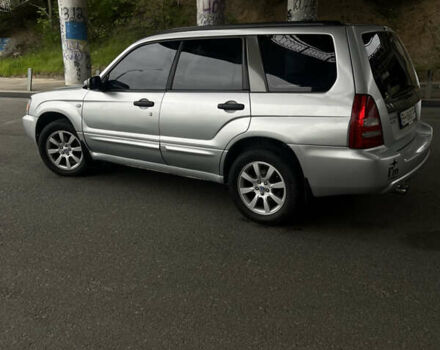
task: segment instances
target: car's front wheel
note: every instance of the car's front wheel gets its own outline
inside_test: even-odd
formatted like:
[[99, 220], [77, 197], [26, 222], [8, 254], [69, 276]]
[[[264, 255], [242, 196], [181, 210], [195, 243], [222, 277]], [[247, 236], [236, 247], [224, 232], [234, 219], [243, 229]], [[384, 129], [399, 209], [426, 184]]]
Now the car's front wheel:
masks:
[[42, 158], [48, 168], [59, 175], [66, 176], [75, 176], [83, 174], [87, 169], [89, 161], [87, 150], [80, 140], [73, 126], [68, 121], [58, 120], [47, 125], [43, 130], [38, 140], [39, 146], [39, 151]]
[[303, 186], [299, 170], [296, 165], [289, 161], [284, 157], [271, 150], [260, 149], [248, 151], [238, 157], [233, 164], [230, 170], [229, 177], [229, 188], [234, 201], [242, 213], [249, 218], [260, 223], [272, 224], [276, 224], [288, 221], [297, 215], [302, 202]]

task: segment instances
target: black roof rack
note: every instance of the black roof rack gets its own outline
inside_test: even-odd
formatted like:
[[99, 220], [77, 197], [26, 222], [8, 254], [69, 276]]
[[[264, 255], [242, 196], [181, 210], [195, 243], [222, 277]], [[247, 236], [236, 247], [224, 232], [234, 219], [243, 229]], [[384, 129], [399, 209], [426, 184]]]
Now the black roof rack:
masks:
[[157, 34], [176, 33], [181, 32], [202, 31], [211, 30], [234, 29], [242, 29], [265, 28], [292, 27], [317, 26], [344, 26], [347, 24], [337, 21], [297, 21], [293, 22], [272, 22], [250, 23], [227, 25], [219, 25], [197, 26], [176, 28], [162, 31]]

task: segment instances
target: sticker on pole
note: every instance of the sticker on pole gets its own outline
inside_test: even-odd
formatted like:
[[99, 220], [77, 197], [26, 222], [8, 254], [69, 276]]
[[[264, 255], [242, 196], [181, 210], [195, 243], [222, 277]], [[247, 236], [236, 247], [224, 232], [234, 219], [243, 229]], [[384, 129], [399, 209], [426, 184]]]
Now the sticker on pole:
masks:
[[66, 39], [69, 40], [87, 40], [87, 30], [85, 22], [69, 21], [70, 22], [65, 22], [66, 34]]

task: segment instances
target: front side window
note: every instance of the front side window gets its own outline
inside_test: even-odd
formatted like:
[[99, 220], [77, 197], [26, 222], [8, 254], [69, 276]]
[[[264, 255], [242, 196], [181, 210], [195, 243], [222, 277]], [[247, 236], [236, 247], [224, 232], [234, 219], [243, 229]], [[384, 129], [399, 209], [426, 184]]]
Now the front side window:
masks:
[[171, 67], [176, 53], [179, 47], [179, 42], [164, 42], [145, 45], [138, 48], [131, 52], [118, 63], [112, 70], [108, 76], [107, 83], [107, 89], [112, 90], [165, 90]]
[[180, 56], [176, 69], [173, 85], [173, 89], [178, 90], [243, 90], [243, 54], [242, 39], [238, 38], [231, 38], [229, 39], [216, 39], [188, 40], [183, 42], [182, 50]]
[[300, 34], [296, 35], [284, 34], [260, 36], [259, 41], [269, 91], [274, 92], [298, 92], [302, 93], [321, 92], [326, 92], [334, 85], [337, 76], [337, 72], [334, 43], [331, 35], [311, 34]]

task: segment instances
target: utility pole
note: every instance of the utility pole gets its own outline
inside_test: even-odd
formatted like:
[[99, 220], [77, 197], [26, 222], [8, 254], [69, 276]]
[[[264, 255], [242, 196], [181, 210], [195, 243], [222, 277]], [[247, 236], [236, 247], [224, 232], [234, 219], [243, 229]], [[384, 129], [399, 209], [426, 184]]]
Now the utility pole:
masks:
[[224, 12], [225, 10], [225, 0], [197, 0], [197, 26], [214, 25], [219, 25], [224, 24], [225, 20]]
[[288, 13], [287, 17], [288, 21], [316, 21], [318, 17], [318, 0], [288, 0]]
[[74, 85], [81, 84], [90, 77], [91, 67], [90, 53], [87, 36], [87, 21], [86, 0], [58, 0], [60, 20], [61, 35], [63, 55], [65, 80], [65, 85]]

